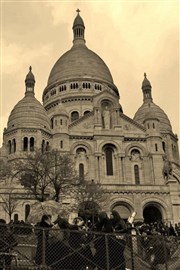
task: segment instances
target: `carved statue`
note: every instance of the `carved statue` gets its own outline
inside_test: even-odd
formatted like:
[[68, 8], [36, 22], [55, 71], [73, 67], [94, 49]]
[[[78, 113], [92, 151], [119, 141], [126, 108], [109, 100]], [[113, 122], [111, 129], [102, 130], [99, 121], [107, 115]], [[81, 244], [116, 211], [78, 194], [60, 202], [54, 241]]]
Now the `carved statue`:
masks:
[[106, 106], [104, 111], [103, 112], [104, 126], [105, 129], [110, 129], [110, 111], [109, 111], [107, 106]]
[[167, 181], [169, 178], [172, 172], [172, 164], [171, 163], [165, 155], [164, 159], [163, 174], [165, 180]]

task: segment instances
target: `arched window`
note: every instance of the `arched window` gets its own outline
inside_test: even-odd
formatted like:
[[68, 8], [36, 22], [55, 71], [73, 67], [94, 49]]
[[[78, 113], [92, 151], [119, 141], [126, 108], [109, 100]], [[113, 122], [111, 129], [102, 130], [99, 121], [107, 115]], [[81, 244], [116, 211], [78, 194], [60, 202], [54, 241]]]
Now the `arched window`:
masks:
[[30, 139], [30, 151], [33, 152], [34, 150], [34, 138], [32, 136]]
[[31, 205], [27, 204], [25, 206], [25, 219], [26, 221], [28, 217], [30, 212], [30, 206]]
[[155, 124], [153, 122], [153, 129], [155, 129]]
[[28, 138], [26, 137], [24, 137], [23, 146], [23, 151], [28, 151]]
[[53, 118], [51, 118], [51, 126], [52, 130], [54, 127], [53, 122]]
[[88, 110], [84, 112], [84, 115], [88, 114], [90, 111]]
[[156, 142], [155, 147], [155, 151], [158, 151], [158, 146]]
[[63, 141], [61, 139], [60, 143], [60, 147], [62, 150], [63, 146]]
[[15, 153], [16, 151], [16, 140], [14, 138], [12, 141], [12, 152]]
[[44, 150], [49, 151], [49, 142], [46, 142], [46, 149]]
[[63, 121], [64, 120], [60, 119], [60, 125], [63, 125]]
[[106, 147], [105, 149], [106, 165], [106, 170], [108, 176], [113, 175], [113, 149], [110, 147]]
[[163, 140], [162, 145], [163, 151], [166, 152], [166, 145], [164, 141]]
[[45, 147], [45, 140], [42, 140], [41, 148], [41, 152], [44, 153]]
[[8, 143], [9, 154], [11, 154], [11, 149], [12, 151], [11, 146], [11, 140], [9, 140]]
[[135, 184], [138, 184], [136, 185], [140, 184], [140, 180], [139, 171], [139, 166], [138, 165], [134, 165], [134, 172], [135, 180]]
[[84, 164], [80, 163], [79, 166], [79, 178], [80, 182], [83, 182], [84, 180]]
[[75, 111], [71, 113], [71, 122], [75, 121], [75, 120], [79, 119], [79, 113], [76, 111]]

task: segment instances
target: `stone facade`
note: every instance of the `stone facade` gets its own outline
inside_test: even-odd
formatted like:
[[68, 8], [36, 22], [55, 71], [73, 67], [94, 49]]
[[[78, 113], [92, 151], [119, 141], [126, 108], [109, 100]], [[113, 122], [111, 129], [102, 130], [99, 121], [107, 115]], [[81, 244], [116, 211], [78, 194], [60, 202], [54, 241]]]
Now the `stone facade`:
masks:
[[[47, 86], [43, 93], [43, 106], [34, 98], [34, 90], [35, 80], [31, 68], [26, 78], [26, 90], [25, 97], [19, 101], [10, 114], [7, 127], [4, 131], [4, 139], [0, 157], [10, 160], [19, 157], [24, 151], [29, 152], [39, 149], [58, 149], [64, 152], [69, 152], [74, 160], [77, 171], [82, 170], [87, 180], [101, 183], [106, 189], [111, 202], [104, 206], [104, 210], [109, 211], [114, 208], [119, 209], [123, 217], [127, 218], [133, 211], [137, 211], [136, 220], [143, 220], [148, 214], [157, 213], [157, 218], [161, 218], [167, 222], [177, 223], [180, 219], [180, 204], [179, 200], [180, 190], [180, 166], [179, 161], [178, 138], [173, 132], [170, 121], [164, 111], [153, 102], [151, 87], [145, 73], [142, 85], [143, 104], [137, 111], [133, 120], [125, 115], [119, 101], [120, 99], [118, 90], [114, 83], [109, 69], [100, 57], [86, 47], [84, 37], [85, 26], [82, 19], [78, 13], [73, 25], [74, 40], [72, 48], [59, 58], [52, 69], [49, 77]], [[23, 198], [23, 203], [18, 213], [21, 220], [25, 218], [23, 205], [33, 203], [29, 198]], [[168, 171], [168, 161], [173, 170]]]

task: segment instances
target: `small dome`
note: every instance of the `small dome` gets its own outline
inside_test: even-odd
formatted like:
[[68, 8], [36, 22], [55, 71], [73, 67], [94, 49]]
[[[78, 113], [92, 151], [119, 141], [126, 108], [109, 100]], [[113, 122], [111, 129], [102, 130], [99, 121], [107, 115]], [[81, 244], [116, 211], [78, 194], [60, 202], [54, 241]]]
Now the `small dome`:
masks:
[[159, 120], [159, 123], [160, 131], [172, 131], [172, 127], [169, 119], [168, 118], [168, 117], [162, 109], [154, 103], [152, 102], [148, 103], [143, 103], [143, 104], [138, 110], [135, 114], [134, 118], [132, 119], [139, 123], [143, 125], [145, 119], [147, 119], [147, 117], [155, 118]]
[[78, 14], [74, 20], [73, 27], [74, 29], [75, 26], [79, 26], [80, 25], [84, 27], [84, 23], [83, 20], [79, 14], [78, 12]]
[[8, 131], [15, 128], [28, 128], [43, 129], [50, 132], [50, 120], [48, 116], [46, 111], [42, 105], [34, 96], [30, 95], [25, 95], [25, 97], [18, 102], [13, 109], [10, 114], [8, 121], [7, 127], [7, 131]]
[[25, 82], [28, 83], [26, 82], [31, 82], [35, 83], [35, 78], [33, 73], [32, 72], [32, 68], [30, 65], [29, 70], [29, 72], [26, 77]]
[[151, 89], [151, 85], [150, 82], [147, 78], [147, 76], [145, 72], [144, 75], [144, 79], [142, 83], [142, 89], [147, 88], [145, 87], [150, 87]]

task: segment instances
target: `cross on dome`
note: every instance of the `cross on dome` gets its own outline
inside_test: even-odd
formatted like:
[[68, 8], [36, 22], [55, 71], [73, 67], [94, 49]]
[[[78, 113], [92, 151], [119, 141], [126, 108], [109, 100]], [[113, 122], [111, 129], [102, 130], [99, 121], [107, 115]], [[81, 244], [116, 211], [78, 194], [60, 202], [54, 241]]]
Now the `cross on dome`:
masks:
[[147, 76], [147, 74], [145, 72], [144, 75], [145, 79]]
[[80, 12], [79, 7], [76, 11], [78, 14], [78, 16]]

